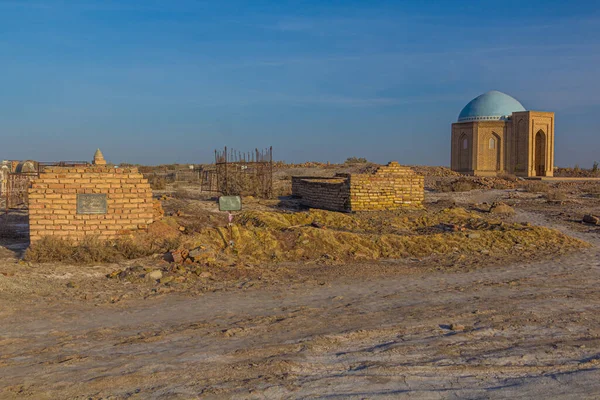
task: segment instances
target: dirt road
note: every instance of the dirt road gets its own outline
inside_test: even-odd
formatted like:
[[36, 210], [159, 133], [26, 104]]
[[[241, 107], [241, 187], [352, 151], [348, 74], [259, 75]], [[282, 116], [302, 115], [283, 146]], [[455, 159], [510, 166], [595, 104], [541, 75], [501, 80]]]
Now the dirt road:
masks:
[[[198, 295], [169, 294], [145, 299], [135, 297], [112, 304], [67, 298], [17, 297], [12, 301], [4, 295], [0, 319], [0, 399], [54, 399], [325, 398], [404, 398], [437, 399], [535, 398], [600, 399], [600, 248], [597, 234], [568, 231], [593, 243], [593, 248], [552, 261], [483, 268], [468, 272], [444, 272], [410, 273], [405, 265], [398, 265], [396, 272], [372, 278], [341, 277], [311, 284], [292, 281], [264, 287], [219, 291]], [[552, 225], [542, 216], [522, 211], [516, 217]]]

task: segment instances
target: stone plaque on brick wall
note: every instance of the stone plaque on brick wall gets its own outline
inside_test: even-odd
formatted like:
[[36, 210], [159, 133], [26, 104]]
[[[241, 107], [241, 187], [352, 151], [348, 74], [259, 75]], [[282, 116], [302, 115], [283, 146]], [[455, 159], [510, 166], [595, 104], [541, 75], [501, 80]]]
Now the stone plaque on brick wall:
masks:
[[107, 214], [107, 194], [77, 194], [77, 214]]

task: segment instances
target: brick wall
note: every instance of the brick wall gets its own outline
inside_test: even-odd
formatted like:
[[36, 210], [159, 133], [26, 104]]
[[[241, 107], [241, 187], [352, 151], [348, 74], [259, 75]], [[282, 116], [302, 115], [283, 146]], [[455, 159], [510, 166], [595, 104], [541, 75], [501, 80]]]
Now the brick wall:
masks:
[[333, 178], [303, 177], [292, 177], [292, 195], [301, 198], [301, 203], [308, 207], [325, 209], [335, 211], [351, 211], [350, 204], [349, 175], [339, 175]]
[[351, 174], [350, 179], [351, 207], [352, 211], [391, 210], [408, 207], [415, 208], [421, 207], [424, 199], [424, 177], [416, 174], [413, 170], [407, 167], [400, 166], [397, 162], [390, 162], [388, 165], [380, 167], [374, 174]]
[[[113, 239], [137, 230], [145, 230], [149, 224], [153, 222], [153, 213], [152, 192], [150, 186], [136, 168], [117, 168], [93, 166], [89, 167], [56, 167], [46, 168], [34, 182], [29, 190], [29, 205], [30, 239], [32, 243], [44, 236], [56, 236], [79, 240], [88, 235], [95, 235], [102, 239]], [[77, 213], [78, 194], [104, 194], [106, 198], [106, 213], [98, 214]]]
[[381, 167], [373, 174], [338, 174], [335, 178], [292, 177], [292, 195], [301, 198], [301, 203], [309, 207], [340, 211], [359, 211], [392, 210], [409, 207], [414, 208], [421, 207], [424, 199], [424, 177], [416, 174], [409, 168], [400, 166], [397, 162], [393, 162]]

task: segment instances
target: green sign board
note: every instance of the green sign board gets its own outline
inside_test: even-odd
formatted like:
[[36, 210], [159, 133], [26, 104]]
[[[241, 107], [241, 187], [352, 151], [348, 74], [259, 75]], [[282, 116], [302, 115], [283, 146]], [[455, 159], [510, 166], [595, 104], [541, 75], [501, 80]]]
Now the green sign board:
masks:
[[219, 211], [240, 211], [242, 208], [242, 203], [241, 196], [220, 196], [219, 199]]

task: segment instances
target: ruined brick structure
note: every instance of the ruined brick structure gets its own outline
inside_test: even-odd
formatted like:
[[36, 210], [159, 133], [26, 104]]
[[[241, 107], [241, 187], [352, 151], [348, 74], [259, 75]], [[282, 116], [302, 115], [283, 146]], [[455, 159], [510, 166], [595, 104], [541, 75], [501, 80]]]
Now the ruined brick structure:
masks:
[[411, 168], [401, 166], [396, 162], [391, 162], [387, 165], [381, 167], [373, 174], [338, 174], [333, 178], [321, 177], [292, 177], [292, 195], [301, 199], [301, 203], [308, 207], [347, 212], [362, 211], [391, 210], [403, 208], [421, 208], [424, 197], [424, 177], [416, 174]]
[[96, 165], [87, 167], [47, 167], [32, 183], [29, 193], [29, 205], [30, 239], [32, 243], [46, 236], [56, 236], [78, 241], [89, 235], [94, 235], [101, 239], [115, 239], [139, 230], [145, 230], [153, 221], [153, 207], [152, 192], [148, 182], [136, 168], [118, 168]]
[[292, 195], [301, 199], [301, 203], [307, 207], [324, 209], [338, 211], [351, 211], [350, 200], [350, 195], [349, 174], [339, 174], [334, 178], [317, 177], [292, 177]]
[[528, 111], [514, 98], [498, 91], [490, 91], [474, 99], [463, 108], [456, 123], [452, 123], [451, 156], [451, 166], [452, 170], [471, 175], [492, 176], [505, 172], [525, 177], [553, 175], [554, 155], [554, 112]]

